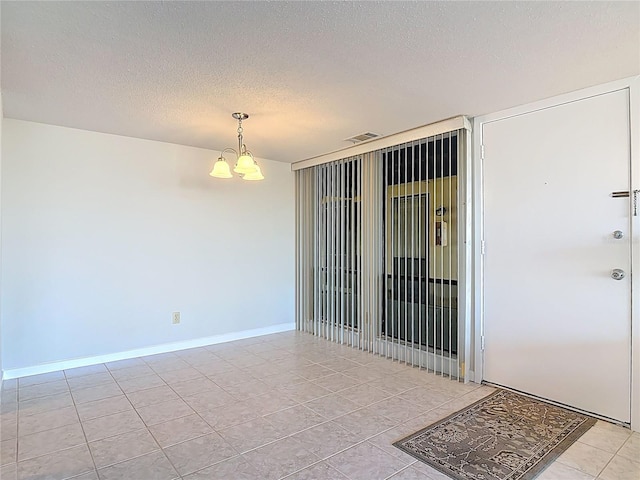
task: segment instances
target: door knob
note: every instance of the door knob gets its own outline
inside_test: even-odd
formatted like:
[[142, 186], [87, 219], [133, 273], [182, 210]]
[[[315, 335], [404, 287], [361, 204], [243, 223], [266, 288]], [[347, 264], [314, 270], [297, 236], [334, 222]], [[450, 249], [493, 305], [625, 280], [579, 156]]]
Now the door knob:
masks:
[[619, 269], [613, 269], [611, 273], [611, 278], [615, 280], [621, 280], [625, 277], [625, 273], [623, 270]]
[[613, 232], [613, 237], [616, 239], [622, 239], [624, 235], [622, 231], [618, 230], [617, 230]]

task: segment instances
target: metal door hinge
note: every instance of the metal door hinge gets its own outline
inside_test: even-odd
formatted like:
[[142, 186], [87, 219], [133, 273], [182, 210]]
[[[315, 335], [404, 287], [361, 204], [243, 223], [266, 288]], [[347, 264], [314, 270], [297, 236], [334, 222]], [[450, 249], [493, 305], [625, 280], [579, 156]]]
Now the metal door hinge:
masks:
[[484, 255], [486, 251], [486, 245], [484, 240], [481, 240], [480, 245], [481, 255]]
[[484, 351], [485, 349], [485, 338], [483, 334], [481, 337], [481, 350]]
[[485, 155], [485, 147], [482, 143], [482, 145], [480, 145], [480, 153], [481, 159], [483, 159], [484, 161]]
[[640, 190], [639, 189], [635, 189], [634, 191], [633, 189], [633, 216], [638, 216], [638, 196], [640, 192]]

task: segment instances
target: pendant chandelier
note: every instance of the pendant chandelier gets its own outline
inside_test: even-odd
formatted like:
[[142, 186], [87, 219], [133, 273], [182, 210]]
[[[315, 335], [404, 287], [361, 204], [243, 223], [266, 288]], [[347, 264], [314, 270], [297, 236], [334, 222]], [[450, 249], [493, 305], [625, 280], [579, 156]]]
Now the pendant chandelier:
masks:
[[246, 145], [243, 142], [243, 134], [242, 121], [248, 119], [249, 115], [245, 113], [238, 112], [231, 114], [238, 122], [238, 126], [237, 130], [238, 136], [238, 152], [232, 148], [224, 149], [215, 163], [209, 175], [218, 178], [232, 178], [230, 167], [224, 155], [225, 152], [233, 152], [236, 157], [236, 162], [233, 171], [241, 176], [245, 180], [253, 181], [258, 180], [263, 180], [264, 177], [251, 152], [246, 149]]

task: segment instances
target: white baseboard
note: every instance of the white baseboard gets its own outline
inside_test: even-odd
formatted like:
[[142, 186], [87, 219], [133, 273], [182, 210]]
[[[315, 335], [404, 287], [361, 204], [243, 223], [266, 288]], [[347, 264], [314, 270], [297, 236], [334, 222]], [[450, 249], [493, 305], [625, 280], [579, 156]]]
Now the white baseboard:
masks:
[[98, 364], [156, 354], [164, 353], [222, 343], [276, 333], [295, 330], [295, 323], [284, 323], [271, 326], [201, 338], [146, 347], [117, 353], [80, 358], [26, 367], [4, 370], [1, 375], [5, 380], [33, 375]]

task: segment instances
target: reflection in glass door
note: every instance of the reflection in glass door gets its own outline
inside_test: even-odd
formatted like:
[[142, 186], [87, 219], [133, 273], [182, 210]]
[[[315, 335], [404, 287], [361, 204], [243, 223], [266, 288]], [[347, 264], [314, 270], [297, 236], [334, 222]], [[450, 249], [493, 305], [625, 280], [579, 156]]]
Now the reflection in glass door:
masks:
[[457, 237], [457, 150], [457, 135], [448, 134], [401, 146], [384, 153], [386, 198], [384, 211], [385, 233], [385, 305], [381, 333], [401, 351], [411, 348], [410, 355], [430, 369], [441, 370], [443, 362], [451, 365], [457, 361], [458, 346]]

